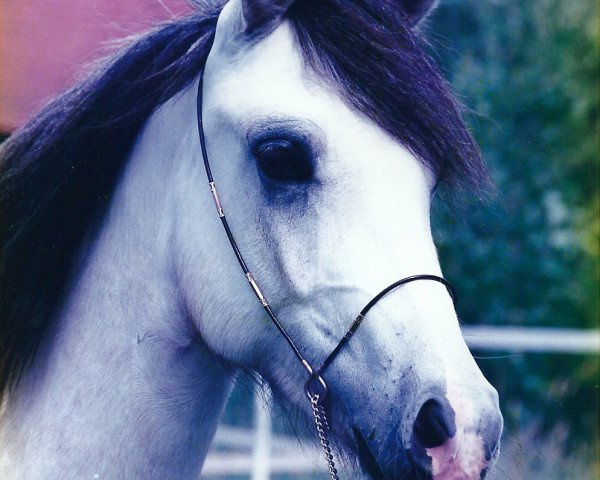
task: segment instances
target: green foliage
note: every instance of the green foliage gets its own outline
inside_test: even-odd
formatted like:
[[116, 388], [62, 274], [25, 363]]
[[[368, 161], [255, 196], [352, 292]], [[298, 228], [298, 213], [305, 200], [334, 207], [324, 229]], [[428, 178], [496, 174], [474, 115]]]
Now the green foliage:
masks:
[[[433, 46], [452, 83], [472, 112], [469, 119], [498, 189], [490, 201], [473, 202], [455, 211], [437, 204], [434, 226], [445, 274], [458, 285], [460, 319], [466, 323], [506, 325], [598, 328], [599, 315], [599, 108], [599, 17], [597, 0], [570, 2], [555, 0], [485, 2], [471, 0], [442, 4], [428, 27]], [[547, 429], [565, 423], [572, 433], [566, 446], [581, 440], [598, 439], [598, 357], [531, 354], [479, 361], [483, 370], [500, 391], [508, 423], [537, 422]]]

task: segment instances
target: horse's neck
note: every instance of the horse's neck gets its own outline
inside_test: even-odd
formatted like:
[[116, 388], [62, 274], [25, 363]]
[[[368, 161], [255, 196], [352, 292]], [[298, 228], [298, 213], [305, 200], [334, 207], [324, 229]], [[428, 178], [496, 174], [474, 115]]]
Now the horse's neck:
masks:
[[173, 162], [173, 157], [154, 150], [144, 151], [145, 138], [156, 133], [146, 131], [133, 156], [113, 200], [111, 209], [64, 307], [54, 332], [48, 338], [17, 390], [11, 394], [0, 424], [0, 479], [73, 478], [196, 478], [213, 435], [232, 382], [232, 375], [218, 363], [197, 336], [180, 303], [170, 260], [168, 230], [171, 212], [165, 202], [166, 192], [156, 191], [157, 179], [169, 189], [162, 163]]

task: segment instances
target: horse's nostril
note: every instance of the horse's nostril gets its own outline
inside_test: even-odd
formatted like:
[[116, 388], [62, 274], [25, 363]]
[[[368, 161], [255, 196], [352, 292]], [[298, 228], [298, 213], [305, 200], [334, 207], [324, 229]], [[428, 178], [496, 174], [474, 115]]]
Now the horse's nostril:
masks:
[[456, 431], [454, 411], [448, 402], [444, 400], [440, 401], [434, 399], [430, 399], [423, 404], [416, 418], [413, 428], [413, 441], [416, 441], [422, 448], [430, 448], [437, 447], [444, 444], [448, 439], [453, 437]]

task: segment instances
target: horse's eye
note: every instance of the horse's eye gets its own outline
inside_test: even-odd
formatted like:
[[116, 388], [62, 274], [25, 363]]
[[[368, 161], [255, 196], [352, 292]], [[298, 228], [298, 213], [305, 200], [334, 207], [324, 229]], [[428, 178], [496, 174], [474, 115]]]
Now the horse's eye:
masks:
[[252, 147], [251, 152], [256, 160], [260, 169], [265, 175], [271, 179], [282, 182], [307, 182], [313, 177], [313, 167], [312, 156], [308, 148], [300, 142], [295, 140], [283, 139], [267, 139], [259, 142]]

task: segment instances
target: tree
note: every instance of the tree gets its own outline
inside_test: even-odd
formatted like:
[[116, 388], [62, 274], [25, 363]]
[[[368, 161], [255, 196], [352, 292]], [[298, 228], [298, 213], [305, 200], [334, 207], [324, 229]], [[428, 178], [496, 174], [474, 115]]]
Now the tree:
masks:
[[[594, 0], [567, 2], [555, 0], [481, 2], [473, 0], [441, 5], [428, 28], [429, 38], [454, 87], [471, 111], [468, 117], [499, 192], [488, 202], [473, 201], [458, 208], [437, 205], [434, 224], [445, 274], [459, 287], [459, 315], [465, 323], [586, 328], [597, 328], [599, 316], [599, 148], [598, 144], [599, 110], [598, 3]], [[480, 361], [481, 368], [499, 389], [508, 424], [534, 420], [546, 429], [565, 422], [573, 433], [567, 447], [582, 439], [598, 441], [598, 356], [512, 355], [495, 361]]]

